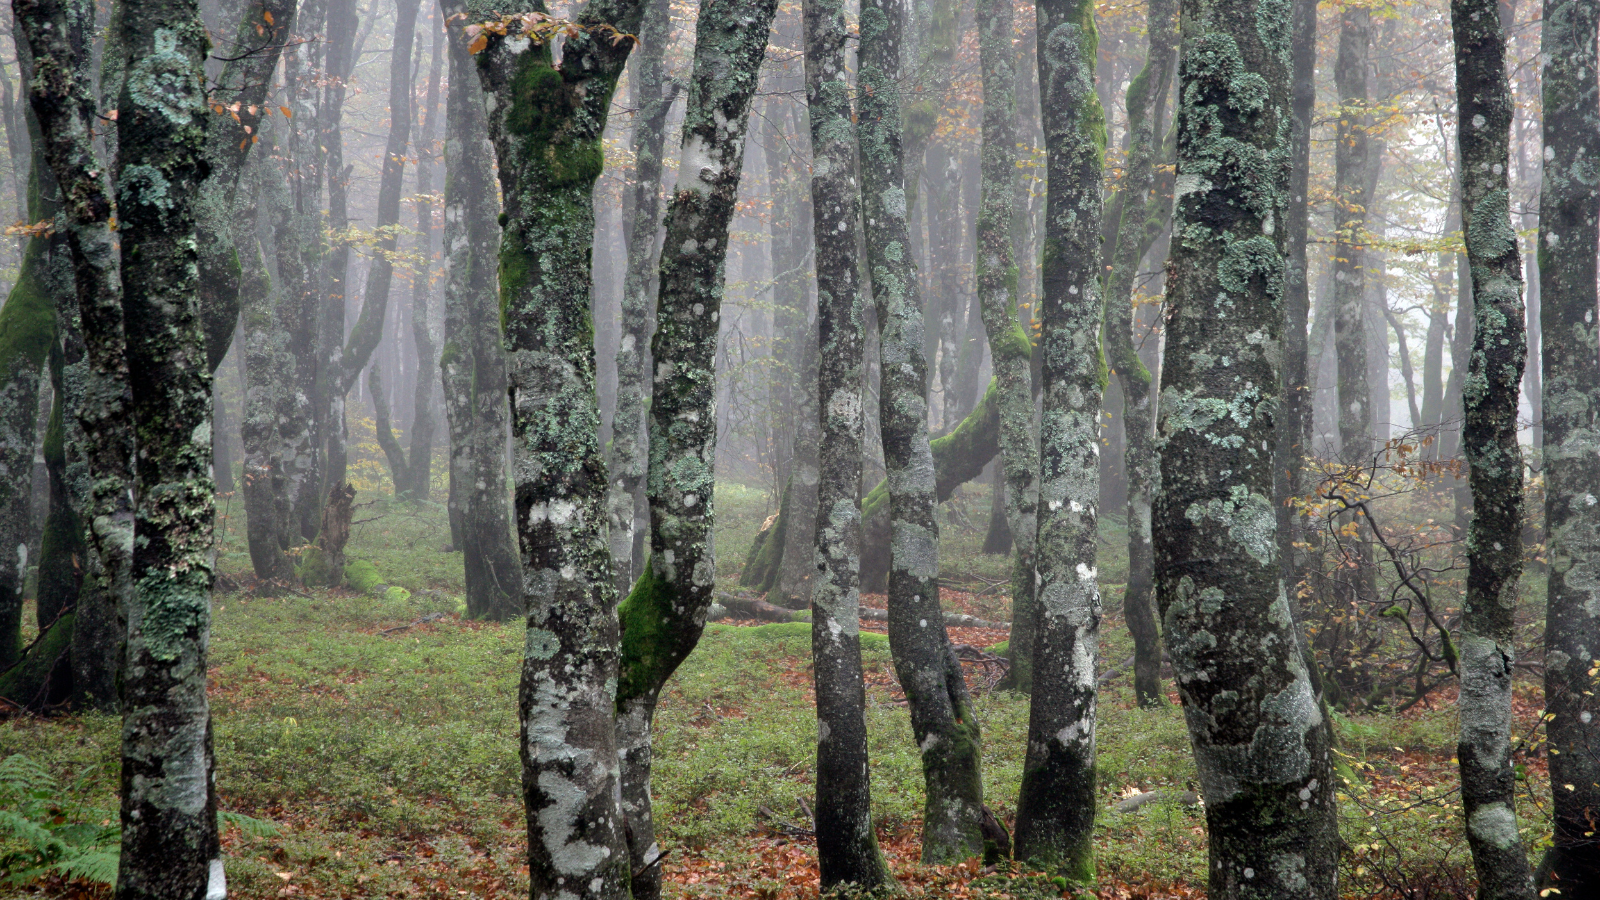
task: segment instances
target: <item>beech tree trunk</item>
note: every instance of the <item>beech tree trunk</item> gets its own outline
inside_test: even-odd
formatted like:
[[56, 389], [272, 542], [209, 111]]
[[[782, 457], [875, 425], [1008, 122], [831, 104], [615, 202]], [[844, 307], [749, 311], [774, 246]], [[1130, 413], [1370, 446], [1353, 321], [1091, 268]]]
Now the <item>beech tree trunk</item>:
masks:
[[[495, 147], [504, 210], [499, 262], [502, 319], [508, 362], [515, 483], [515, 519], [521, 552], [527, 631], [520, 695], [524, 803], [529, 836], [531, 889], [535, 897], [561, 893], [580, 898], [626, 898], [631, 878], [620, 793], [618, 744], [614, 722], [619, 672], [618, 623], [607, 536], [607, 476], [600, 446], [590, 299], [594, 184], [604, 165], [601, 137], [614, 91], [633, 42], [613, 39], [607, 29], [630, 35], [640, 26], [640, 0], [593, 0], [577, 17], [578, 30], [564, 41], [559, 67], [547, 42], [485, 32], [486, 45], [476, 60], [483, 87], [492, 100], [488, 128]], [[488, 20], [492, 11], [513, 15], [541, 10], [535, 2], [521, 2], [491, 10], [480, 4], [468, 8], [469, 21]]]
[[887, 593], [889, 639], [899, 679], [910, 708], [913, 733], [921, 752], [925, 792], [921, 859], [926, 864], [945, 864], [983, 855], [983, 805], [980, 729], [959, 661], [948, 639], [939, 598], [939, 532], [934, 468], [929, 440], [921, 293], [906, 220], [900, 93], [902, 40], [906, 10], [906, 0], [869, 0], [861, 14], [860, 123], [858, 127], [867, 256], [879, 329], [882, 366], [880, 418], [890, 498], [891, 560]]
[[123, 671], [122, 829], [118, 897], [126, 898], [196, 897], [222, 890], [206, 675], [212, 581], [211, 384], [200, 305], [195, 200], [207, 170], [203, 159], [206, 108], [203, 69], [207, 38], [194, 0], [123, 0], [119, 40], [126, 64], [118, 107], [116, 184], [132, 424], [138, 449], [134, 470], [133, 589], [126, 608], [126, 661]]
[[1542, 307], [1544, 383], [1543, 450], [1546, 528], [1549, 557], [1545, 646], [1547, 729], [1555, 836], [1548, 861], [1553, 883], [1565, 897], [1600, 895], [1600, 842], [1594, 820], [1600, 816], [1600, 708], [1594, 660], [1600, 653], [1600, 454], [1600, 327], [1595, 322], [1597, 262], [1594, 249], [1600, 242], [1600, 186], [1592, 176], [1600, 151], [1600, 85], [1595, 78], [1600, 5], [1579, 0], [1546, 0], [1542, 35], [1544, 156], [1538, 244]]
[[1463, 411], [1462, 448], [1468, 464], [1472, 511], [1467, 541], [1468, 573], [1460, 643], [1461, 734], [1457, 752], [1461, 770], [1463, 809], [1482, 900], [1534, 897], [1534, 888], [1514, 812], [1515, 779], [1511, 761], [1512, 683], [1517, 586], [1522, 567], [1523, 460], [1517, 442], [1517, 406], [1526, 353], [1520, 255], [1510, 221], [1508, 177], [1512, 101], [1505, 67], [1505, 36], [1495, 3], [1482, 0], [1452, 0], [1451, 12], [1459, 109], [1458, 140], [1462, 186], [1462, 216], [1474, 306], [1471, 357], [1462, 392]]
[[456, 8], [445, 8], [449, 70], [445, 154], [445, 251], [448, 271], [445, 287], [445, 334], [439, 361], [443, 378], [444, 405], [450, 434], [451, 514], [461, 525], [456, 546], [463, 554], [468, 615], [477, 618], [509, 620], [522, 613], [521, 565], [515, 542], [508, 499], [506, 449], [509, 416], [505, 351], [501, 338], [494, 254], [499, 242], [499, 205], [481, 87], [464, 32], [467, 23], [456, 17]]
[[[1091, 0], [1047, 0], [1038, 4], [1040, 90], [1048, 173], [1048, 190], [1041, 275], [1043, 412], [1040, 426], [1037, 546], [1037, 609], [1029, 731], [1015, 831], [1016, 854], [1085, 887], [1094, 879], [1093, 828], [1096, 804], [1096, 670], [1101, 610], [1097, 566], [1099, 420], [1106, 369], [1099, 345], [1104, 314], [1100, 256], [1104, 115], [1094, 88], [1096, 33]], [[1007, 48], [1011, 30], [1009, 22], [984, 39]], [[993, 252], [980, 235], [980, 260]], [[1013, 526], [1019, 551], [1026, 534]], [[1021, 631], [1013, 618], [1013, 642]]]
[[1163, 479], [1153, 512], [1157, 594], [1206, 805], [1210, 849], [1209, 888], [1211, 898], [1335, 897], [1338, 848], [1328, 724], [1303, 661], [1277, 558], [1271, 444], [1275, 436], [1285, 275], [1284, 227], [1289, 206], [1291, 9], [1288, 0], [1185, 0], [1178, 117], [1177, 204], [1168, 284], [1169, 320], [1159, 419]]
[[432, 45], [421, 134], [415, 143], [417, 155], [416, 174], [420, 265], [411, 277], [411, 334], [417, 357], [417, 372], [413, 395], [413, 411], [406, 484], [399, 492], [414, 501], [425, 501], [430, 498], [433, 449], [436, 425], [434, 396], [439, 380], [435, 376], [437, 357], [436, 335], [430, 321], [433, 296], [433, 183], [440, 86], [444, 54], [443, 31], [431, 17]]
[[864, 421], [863, 377], [865, 313], [856, 258], [860, 195], [855, 176], [856, 133], [844, 54], [849, 35], [843, 0], [807, 0], [803, 3], [806, 95], [813, 157], [811, 185], [818, 305], [819, 374], [818, 391], [822, 422], [815, 544], [816, 575], [813, 584], [813, 667], [819, 729], [815, 813], [821, 888], [824, 892], [847, 884], [870, 891], [895, 884], [876, 841], [871, 812], [864, 691], [859, 634], [859, 568], [862, 512], [858, 500], [862, 473]]
[[1177, 0], [1157, 0], [1149, 5], [1147, 20], [1149, 48], [1143, 69], [1129, 86], [1126, 104], [1132, 136], [1122, 182], [1122, 219], [1106, 285], [1105, 343], [1111, 369], [1122, 385], [1128, 490], [1127, 505], [1129, 571], [1124, 593], [1124, 614], [1135, 647], [1134, 682], [1137, 702], [1146, 708], [1166, 705], [1160, 682], [1161, 647], [1152, 594], [1151, 503], [1158, 463], [1154, 450], [1154, 416], [1151, 373], [1140, 358], [1135, 341], [1135, 289], [1140, 261], [1170, 220], [1172, 202], [1155, 188], [1155, 168], [1162, 149], [1160, 112], [1165, 108], [1175, 67], [1178, 43]]

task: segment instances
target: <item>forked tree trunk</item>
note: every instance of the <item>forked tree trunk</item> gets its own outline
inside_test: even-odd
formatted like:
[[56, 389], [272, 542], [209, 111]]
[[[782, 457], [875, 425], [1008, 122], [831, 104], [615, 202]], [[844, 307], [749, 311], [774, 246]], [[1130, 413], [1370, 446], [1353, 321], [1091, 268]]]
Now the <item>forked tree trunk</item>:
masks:
[[[1094, 86], [1096, 33], [1092, 0], [1045, 0], [1037, 6], [1041, 105], [1047, 159], [1048, 187], [1041, 275], [1043, 409], [1041, 426], [1036, 563], [1038, 604], [1028, 738], [1015, 831], [1017, 857], [1045, 866], [1074, 883], [1087, 886], [1094, 878], [1092, 839], [1096, 804], [1096, 670], [1101, 603], [1097, 580], [1097, 533], [1099, 490], [1099, 416], [1106, 369], [1099, 345], [1104, 314], [1100, 254], [1104, 117]], [[1006, 48], [1011, 30], [1008, 25], [983, 38]], [[1025, 533], [1016, 531], [1019, 553]]]
[[913, 733], [921, 753], [925, 792], [921, 859], [926, 864], [950, 863], [983, 855], [983, 801], [980, 728], [964, 676], [946, 632], [939, 597], [939, 534], [936, 487], [929, 439], [921, 293], [907, 228], [901, 122], [900, 61], [907, 0], [868, 0], [861, 13], [860, 117], [858, 126], [866, 248], [879, 329], [882, 366], [880, 420], [890, 497], [891, 565], [888, 580], [888, 634], [898, 676], [909, 703]]
[[[1535, 892], [1514, 812], [1515, 775], [1511, 760], [1512, 694], [1517, 586], [1522, 567], [1523, 460], [1517, 440], [1517, 407], [1526, 354], [1521, 263], [1509, 207], [1509, 131], [1514, 108], [1505, 67], [1506, 37], [1493, 0], [1452, 0], [1451, 17], [1454, 38], [1463, 223], [1474, 308], [1470, 366], [1462, 388], [1462, 449], [1467, 461], [1472, 510], [1467, 540], [1468, 569], [1460, 641], [1460, 739], [1457, 750], [1467, 835], [1478, 877], [1480, 900], [1531, 900]], [[1592, 254], [1592, 248], [1577, 247], [1579, 253]]]
[[1544, 4], [1543, 59], [1544, 158], [1538, 245], [1542, 301], [1544, 384], [1543, 451], [1547, 540], [1549, 551], [1545, 651], [1545, 690], [1555, 831], [1548, 866], [1562, 897], [1600, 895], [1600, 842], [1593, 818], [1600, 814], [1600, 684], [1592, 662], [1600, 652], [1600, 501], [1600, 344], [1600, 327], [1596, 323], [1596, 246], [1600, 241], [1600, 187], [1590, 174], [1600, 153], [1600, 83], [1596, 82], [1598, 4], [1581, 0], [1549, 0]]
[[1159, 424], [1162, 480], [1153, 513], [1157, 594], [1205, 801], [1210, 845], [1209, 895], [1214, 898], [1335, 897], [1338, 842], [1327, 723], [1301, 655], [1277, 557], [1271, 446], [1275, 433], [1285, 262], [1284, 223], [1289, 207], [1288, 179], [1292, 147], [1289, 104], [1291, 13], [1285, 0], [1185, 0], [1178, 117], [1177, 204], [1168, 285], [1169, 320]]
[[821, 887], [825, 891], [847, 884], [868, 891], [894, 884], [878, 845], [871, 814], [864, 690], [859, 635], [859, 561], [861, 549], [861, 510], [858, 500], [862, 472], [864, 420], [862, 327], [865, 313], [856, 258], [859, 192], [855, 177], [855, 130], [845, 58], [848, 34], [843, 0], [805, 0], [803, 5], [806, 95], [813, 156], [811, 187], [818, 299], [819, 397], [822, 424], [815, 549], [818, 570], [813, 585], [813, 666], [819, 730], [815, 814]]

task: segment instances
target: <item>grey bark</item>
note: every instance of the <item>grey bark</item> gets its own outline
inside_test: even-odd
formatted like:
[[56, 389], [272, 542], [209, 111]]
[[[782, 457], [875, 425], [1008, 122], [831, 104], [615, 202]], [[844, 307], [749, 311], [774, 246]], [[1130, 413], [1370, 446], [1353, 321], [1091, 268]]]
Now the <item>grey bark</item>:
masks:
[[890, 498], [891, 558], [887, 598], [889, 639], [899, 680], [910, 707], [913, 733], [921, 753], [925, 790], [921, 859], [926, 864], [944, 864], [982, 855], [984, 835], [980, 729], [960, 664], [948, 638], [939, 601], [939, 533], [934, 468], [927, 427], [927, 361], [923, 354], [923, 319], [917, 269], [911, 250], [906, 216], [900, 88], [902, 40], [906, 15], [906, 0], [868, 0], [861, 12], [860, 113], [858, 131], [867, 258], [878, 325], [882, 365], [880, 419]]
[[440, 88], [444, 54], [443, 29], [430, 19], [433, 36], [422, 131], [416, 143], [417, 153], [416, 178], [418, 196], [417, 211], [421, 263], [411, 280], [411, 331], [417, 359], [407, 485], [402, 492], [415, 501], [427, 501], [430, 495], [436, 421], [435, 410], [435, 390], [440, 382], [434, 377], [438, 352], [432, 323], [434, 206], [432, 199]]
[[1346, 5], [1341, 11], [1338, 53], [1335, 74], [1341, 106], [1337, 129], [1335, 153], [1336, 180], [1334, 209], [1337, 222], [1334, 256], [1334, 325], [1338, 383], [1338, 413], [1342, 459], [1351, 464], [1363, 463], [1372, 446], [1371, 414], [1367, 372], [1366, 271], [1367, 211], [1372, 198], [1368, 180], [1369, 154], [1371, 149], [1368, 78], [1368, 58], [1371, 44], [1370, 9]]
[[1160, 405], [1161, 485], [1153, 511], [1157, 594], [1205, 801], [1210, 845], [1209, 888], [1212, 898], [1335, 897], [1338, 847], [1327, 722], [1301, 655], [1277, 557], [1271, 445], [1275, 435], [1285, 276], [1285, 228], [1292, 147], [1289, 98], [1292, 9], [1289, 0], [1185, 0], [1178, 112], [1177, 203], [1168, 284], [1169, 320]]
[[1600, 843], [1594, 821], [1600, 813], [1600, 682], [1593, 661], [1600, 657], [1600, 503], [1595, 502], [1600, 486], [1600, 329], [1596, 323], [1596, 246], [1600, 241], [1600, 185], [1595, 176], [1600, 160], [1600, 84], [1596, 81], [1598, 5], [1579, 0], [1546, 0], [1542, 35], [1544, 158], [1537, 248], [1542, 300], [1544, 384], [1543, 448], [1546, 530], [1549, 556], [1545, 646], [1545, 689], [1554, 828], [1548, 867], [1564, 897], [1600, 894]]
[[1460, 639], [1460, 739], [1457, 750], [1461, 773], [1463, 810], [1482, 900], [1534, 897], [1535, 892], [1514, 812], [1515, 774], [1511, 764], [1512, 682], [1517, 585], [1522, 566], [1523, 461], [1517, 441], [1517, 408], [1526, 350], [1523, 313], [1521, 261], [1509, 212], [1509, 133], [1514, 108], [1505, 67], [1506, 36], [1495, 3], [1482, 0], [1452, 0], [1451, 11], [1458, 104], [1458, 142], [1462, 188], [1462, 217], [1474, 304], [1471, 354], [1463, 387], [1462, 449], [1467, 461], [1472, 513], [1467, 539], [1468, 569]]
[[862, 515], [858, 500], [862, 470], [865, 399], [863, 395], [864, 307], [856, 256], [860, 193], [855, 174], [856, 135], [844, 49], [848, 38], [843, 0], [807, 0], [803, 3], [806, 94], [813, 160], [811, 186], [818, 306], [819, 375], [818, 390], [822, 428], [819, 455], [818, 509], [815, 536], [812, 649], [819, 733], [815, 812], [821, 887], [825, 891], [846, 885], [872, 891], [895, 883], [878, 846], [872, 820], [858, 614]]

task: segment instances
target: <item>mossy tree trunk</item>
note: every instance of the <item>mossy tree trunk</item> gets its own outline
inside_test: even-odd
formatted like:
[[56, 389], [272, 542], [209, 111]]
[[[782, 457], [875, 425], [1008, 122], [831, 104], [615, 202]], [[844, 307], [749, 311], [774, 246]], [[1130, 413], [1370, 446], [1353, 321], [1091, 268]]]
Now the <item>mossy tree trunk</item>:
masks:
[[635, 113], [633, 143], [635, 167], [631, 189], [632, 226], [628, 246], [622, 298], [622, 333], [617, 353], [617, 397], [613, 419], [610, 463], [609, 534], [614, 580], [620, 596], [631, 590], [637, 570], [634, 556], [636, 499], [644, 485], [648, 463], [645, 436], [648, 393], [647, 356], [654, 306], [650, 289], [658, 258], [657, 242], [661, 211], [661, 178], [667, 116], [673, 99], [664, 78], [664, 61], [671, 30], [669, 0], [645, 0], [639, 35], [641, 43], [632, 75], [639, 98], [639, 110]]
[[81, 566], [65, 559], [50, 568], [88, 573], [82, 590], [75, 582], [61, 603], [78, 606], [72, 643], [74, 694], [83, 705], [109, 709], [116, 704], [115, 674], [121, 630], [117, 617], [127, 600], [133, 539], [132, 480], [133, 431], [128, 427], [130, 397], [124, 346], [121, 283], [110, 223], [114, 208], [103, 167], [93, 147], [93, 131], [99, 117], [91, 83], [94, 6], [79, 2], [22, 3], [16, 10], [19, 29], [34, 63], [28, 94], [39, 130], [35, 154], [67, 201], [63, 210], [64, 258], [70, 254], [72, 279], [57, 303], [64, 358], [57, 387], [58, 407], [52, 418], [53, 456], [65, 464], [64, 433], [72, 431], [72, 489], [53, 501], [54, 540], [62, 540], [82, 554], [85, 519], [94, 550]]
[[440, 360], [444, 386], [444, 403], [449, 430], [452, 516], [459, 518], [461, 534], [457, 546], [463, 553], [468, 614], [479, 619], [509, 620], [522, 610], [521, 565], [517, 553], [508, 504], [506, 449], [508, 420], [506, 360], [500, 332], [495, 260], [499, 237], [499, 206], [481, 88], [463, 33], [466, 23], [446, 10], [446, 47], [450, 68], [446, 113], [445, 248], [448, 272], [445, 284], [445, 334]]
[[1288, 209], [1291, 6], [1289, 0], [1184, 0], [1178, 117], [1177, 204], [1168, 284], [1169, 324], [1160, 403], [1161, 485], [1153, 510], [1156, 589], [1206, 806], [1212, 898], [1335, 897], [1338, 848], [1328, 726], [1301, 656], [1277, 558], [1271, 446], [1275, 431], [1285, 265], [1283, 223]]
[[1538, 246], [1543, 321], [1545, 514], [1550, 565], [1547, 590], [1545, 690], [1555, 837], [1549, 860], [1553, 883], [1567, 897], [1600, 895], [1600, 843], [1593, 819], [1600, 814], [1600, 688], [1592, 660], [1600, 656], [1600, 501], [1600, 330], [1593, 315], [1597, 306], [1595, 246], [1600, 242], [1600, 186], [1593, 177], [1600, 150], [1600, 83], [1596, 82], [1598, 5], [1580, 0], [1548, 0], [1544, 5], [1543, 129], [1545, 146]]
[[820, 440], [812, 641], [815, 689], [819, 730], [815, 814], [821, 889], [826, 891], [845, 885], [872, 891], [895, 883], [876, 841], [871, 810], [864, 691], [859, 633], [859, 570], [862, 510], [858, 502], [863, 462], [864, 410], [864, 306], [856, 257], [860, 194], [855, 174], [856, 133], [844, 54], [848, 35], [843, 0], [805, 0], [803, 6], [806, 97], [813, 158], [811, 188], [818, 305]]
[[118, 897], [130, 898], [196, 897], [219, 890], [221, 880], [206, 673], [212, 579], [211, 385], [200, 306], [194, 200], [204, 179], [205, 101], [203, 67], [207, 39], [193, 0], [122, 0], [120, 43], [126, 62], [118, 109], [117, 207], [132, 418], [136, 446], [132, 594], [126, 608], [126, 662], [123, 673], [122, 833]]
[[1123, 599], [1124, 616], [1134, 643], [1134, 683], [1137, 702], [1145, 708], [1165, 705], [1160, 680], [1161, 650], [1152, 592], [1151, 502], [1159, 463], [1154, 452], [1152, 375], [1139, 356], [1135, 341], [1136, 281], [1141, 260], [1170, 220], [1171, 200], [1155, 189], [1155, 168], [1162, 149], [1161, 118], [1171, 86], [1178, 45], [1177, 0], [1157, 0], [1149, 5], [1147, 18], [1148, 52], [1144, 66], [1128, 88], [1126, 104], [1131, 138], [1122, 180], [1122, 218], [1106, 284], [1105, 341], [1109, 364], [1122, 386], [1127, 478], [1128, 576]]
[[933, 461], [929, 440], [921, 293], [907, 227], [901, 117], [901, 47], [907, 0], [869, 0], [861, 10], [860, 111], [858, 130], [867, 257], [877, 315], [882, 365], [880, 419], [890, 498], [891, 560], [887, 596], [889, 637], [899, 681], [909, 702], [913, 733], [921, 753], [925, 790], [921, 859], [927, 864], [945, 864], [983, 855], [983, 806], [980, 728], [964, 676], [946, 632], [939, 597], [939, 533]]
[[[1468, 569], [1460, 638], [1460, 740], [1457, 748], [1467, 835], [1483, 900], [1531, 900], [1535, 892], [1514, 812], [1515, 775], [1511, 759], [1512, 694], [1517, 586], [1522, 567], [1523, 460], [1517, 441], [1517, 407], [1526, 354], [1521, 262], [1508, 206], [1509, 131], [1514, 108], [1505, 67], [1506, 37], [1496, 4], [1482, 0], [1452, 0], [1451, 20], [1454, 39], [1463, 224], [1474, 307], [1471, 356], [1463, 390], [1462, 450], [1468, 465], [1472, 512], [1467, 538]], [[1594, 248], [1579, 246], [1575, 251], [1591, 256]]]
[[[623, 760], [622, 797], [629, 824], [633, 900], [652, 900], [661, 894], [661, 869], [650, 798], [650, 730], [661, 687], [700, 640], [716, 579], [713, 537], [716, 445], [715, 362], [730, 225], [736, 208], [751, 102], [757, 87], [777, 0], [708, 0], [700, 6], [677, 184], [668, 208], [660, 268], [649, 427], [650, 462], [647, 485], [650, 514], [650, 553], [646, 568], [621, 607], [622, 659], [618, 688], [618, 734]], [[654, 240], [651, 232], [635, 230], [635, 239]]]
[[[606, 521], [608, 480], [600, 446], [590, 299], [594, 184], [604, 164], [600, 135], [632, 41], [613, 39], [610, 32], [635, 33], [642, 13], [639, 0], [594, 0], [577, 17], [578, 30], [566, 39], [558, 67], [548, 43], [490, 33], [477, 61], [483, 88], [490, 96], [489, 131], [495, 147], [504, 209], [499, 265], [502, 323], [508, 355], [515, 489], [515, 518], [521, 550], [527, 630], [520, 694], [524, 798], [529, 832], [531, 889], [535, 897], [563, 892], [582, 898], [627, 897], [631, 875], [619, 786], [619, 758], [614, 720], [619, 658], [617, 618]], [[486, 2], [467, 9], [472, 21], [539, 10], [531, 1], [491, 10]]]
[[1034, 637], [1038, 622], [1034, 562], [1039, 482], [1039, 444], [1035, 424], [1032, 384], [1032, 343], [1018, 320], [1017, 273], [1010, 233], [1016, 174], [1015, 109], [1015, 57], [1012, 51], [1012, 8], [1001, 0], [986, 0], [978, 5], [980, 52], [984, 98], [981, 132], [981, 164], [976, 256], [977, 295], [988, 340], [998, 402], [1001, 469], [1005, 482], [1005, 509], [1014, 544], [1011, 586], [1012, 624], [1008, 654], [1011, 664], [1007, 683], [1020, 690], [1028, 691], [1032, 685]]
[[[1093, 881], [1093, 827], [1096, 804], [1096, 671], [1101, 604], [1097, 581], [1097, 532], [1099, 489], [1099, 417], [1106, 374], [1100, 343], [1104, 315], [1100, 262], [1102, 202], [1101, 173], [1105, 148], [1105, 118], [1094, 87], [1097, 34], [1090, 0], [1047, 0], [1038, 4], [1039, 63], [1048, 188], [1041, 274], [1043, 411], [1041, 426], [1036, 562], [1037, 584], [1029, 732], [1015, 831], [1017, 857], [1046, 867], [1080, 886]], [[1007, 47], [1010, 24], [984, 39]], [[1022, 633], [1013, 619], [1012, 635]]]

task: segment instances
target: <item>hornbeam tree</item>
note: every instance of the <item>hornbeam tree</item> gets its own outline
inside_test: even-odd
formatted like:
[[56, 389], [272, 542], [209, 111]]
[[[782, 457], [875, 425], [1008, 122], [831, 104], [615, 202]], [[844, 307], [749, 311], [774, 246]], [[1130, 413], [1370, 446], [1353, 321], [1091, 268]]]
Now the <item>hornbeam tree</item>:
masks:
[[1209, 884], [1212, 898], [1335, 897], [1338, 843], [1327, 723], [1301, 655], [1277, 557], [1272, 465], [1285, 273], [1284, 222], [1288, 207], [1291, 2], [1287, 0], [1184, 0], [1177, 128], [1177, 201], [1167, 294], [1170, 307], [1159, 419], [1162, 482], [1152, 514], [1157, 595], [1205, 800], [1210, 849]]

